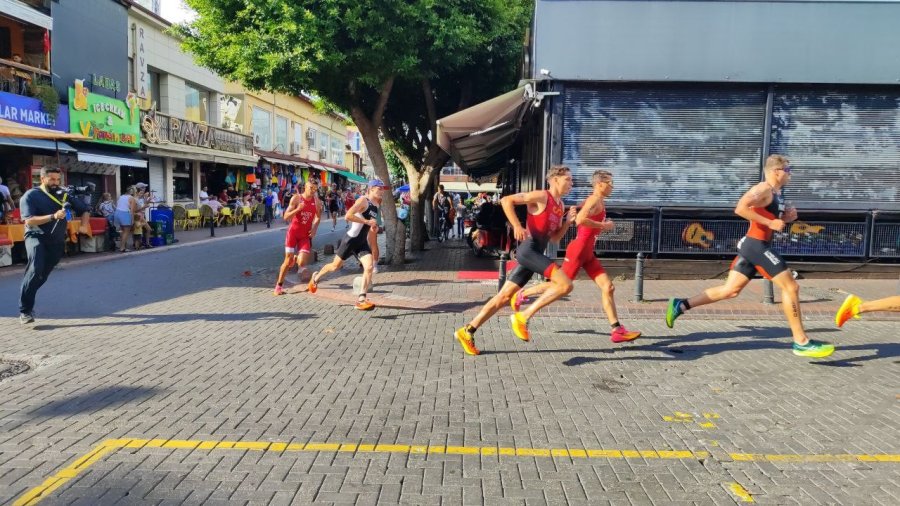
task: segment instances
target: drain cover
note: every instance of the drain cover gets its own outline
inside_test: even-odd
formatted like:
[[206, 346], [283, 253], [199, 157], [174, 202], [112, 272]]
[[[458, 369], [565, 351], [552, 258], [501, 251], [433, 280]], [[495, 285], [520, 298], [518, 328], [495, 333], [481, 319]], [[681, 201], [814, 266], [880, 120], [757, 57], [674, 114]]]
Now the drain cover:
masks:
[[25, 373], [31, 370], [31, 366], [27, 362], [20, 360], [4, 360], [0, 360], [0, 381], [1, 381], [14, 376]]

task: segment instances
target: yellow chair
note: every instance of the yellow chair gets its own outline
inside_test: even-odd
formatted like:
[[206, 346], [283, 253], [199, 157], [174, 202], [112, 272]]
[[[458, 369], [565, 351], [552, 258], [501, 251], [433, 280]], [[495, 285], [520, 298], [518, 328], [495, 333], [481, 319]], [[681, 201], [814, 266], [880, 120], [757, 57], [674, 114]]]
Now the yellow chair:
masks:
[[246, 206], [242, 206], [240, 216], [238, 220], [240, 223], [249, 222], [252, 216], [253, 208]]
[[215, 222], [215, 215], [211, 207], [206, 204], [200, 205], [200, 227], [206, 227], [210, 223]]
[[235, 218], [232, 212], [231, 208], [226, 206], [221, 208], [219, 212], [219, 225], [222, 225], [223, 223], [228, 224], [235, 225]]
[[181, 205], [175, 204], [172, 209], [174, 217], [173, 220], [174, 221], [173, 225], [176, 227], [180, 226], [184, 231], [187, 226], [187, 216], [186, 209]]
[[197, 228], [200, 226], [201, 218], [200, 209], [186, 209], [186, 223], [185, 228]]

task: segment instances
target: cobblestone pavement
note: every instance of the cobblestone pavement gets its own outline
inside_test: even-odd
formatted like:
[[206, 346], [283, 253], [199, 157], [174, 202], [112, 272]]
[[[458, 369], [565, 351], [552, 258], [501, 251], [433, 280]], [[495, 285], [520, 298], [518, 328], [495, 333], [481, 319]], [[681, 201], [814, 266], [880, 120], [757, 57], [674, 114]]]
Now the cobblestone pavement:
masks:
[[[806, 312], [811, 333], [838, 344], [834, 356], [816, 362], [791, 355], [784, 320], [757, 303], [755, 295], [732, 304], [727, 320], [714, 313], [683, 316], [671, 330], [653, 312], [662, 302], [638, 305], [628, 323], [646, 334], [636, 342], [614, 346], [605, 335], [606, 321], [584, 300], [597, 290], [581, 280], [567, 303], [579, 311], [549, 311], [532, 323], [533, 343], [523, 343], [511, 336], [504, 312], [477, 332], [483, 356], [464, 356], [451, 334], [494, 289], [493, 281], [456, 281], [456, 271], [470, 263], [454, 244], [431, 251], [405, 271], [386, 269], [376, 277], [376, 298], [391, 303], [364, 314], [343, 301], [358, 270], [353, 263], [323, 284], [319, 294], [270, 295], [284, 232], [273, 231], [188, 247], [62, 267], [38, 294], [36, 326], [21, 327], [14, 317], [19, 276], [0, 276], [2, 358], [28, 360], [34, 370], [0, 382], [0, 503], [27, 496], [44, 504], [303, 504], [307, 503], [516, 504], [726, 504], [751, 500], [764, 504], [900, 504], [900, 322], [866, 317], [838, 331], [825, 316], [851, 288], [870, 296], [895, 290], [896, 281], [806, 285], [823, 310]], [[648, 285], [648, 299], [671, 289], [690, 291], [713, 282]], [[629, 298], [624, 281], [618, 297]], [[326, 234], [316, 244], [336, 240]]]

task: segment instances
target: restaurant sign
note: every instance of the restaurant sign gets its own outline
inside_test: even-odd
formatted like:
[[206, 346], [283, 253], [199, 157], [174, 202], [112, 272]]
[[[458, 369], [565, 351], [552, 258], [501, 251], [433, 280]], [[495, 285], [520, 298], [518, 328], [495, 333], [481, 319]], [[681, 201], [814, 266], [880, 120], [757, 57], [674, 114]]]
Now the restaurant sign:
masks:
[[143, 134], [143, 141], [149, 145], [162, 145], [171, 143], [212, 149], [234, 153], [249, 155], [253, 154], [253, 144], [251, 136], [167, 115], [157, 112], [153, 106], [150, 111], [141, 111], [141, 130]]
[[76, 80], [75, 87], [69, 89], [69, 132], [82, 134], [94, 142], [136, 148], [140, 147], [139, 111], [137, 97], [130, 94], [126, 102], [95, 93], [91, 93], [81, 80]]
[[63, 107], [59, 108], [55, 117], [44, 111], [40, 100], [33, 98], [5, 92], [0, 92], [0, 119], [6, 120], [30, 126], [67, 132], [69, 128], [68, 110]]

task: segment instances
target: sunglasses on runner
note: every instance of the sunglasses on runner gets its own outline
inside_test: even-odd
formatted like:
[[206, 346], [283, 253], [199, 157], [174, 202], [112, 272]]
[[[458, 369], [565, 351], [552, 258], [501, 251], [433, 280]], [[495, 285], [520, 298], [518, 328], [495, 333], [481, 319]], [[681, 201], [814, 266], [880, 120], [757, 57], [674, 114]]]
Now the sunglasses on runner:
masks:
[[792, 168], [791, 166], [787, 166], [776, 170], [781, 170], [788, 174], [791, 174], [792, 172]]

